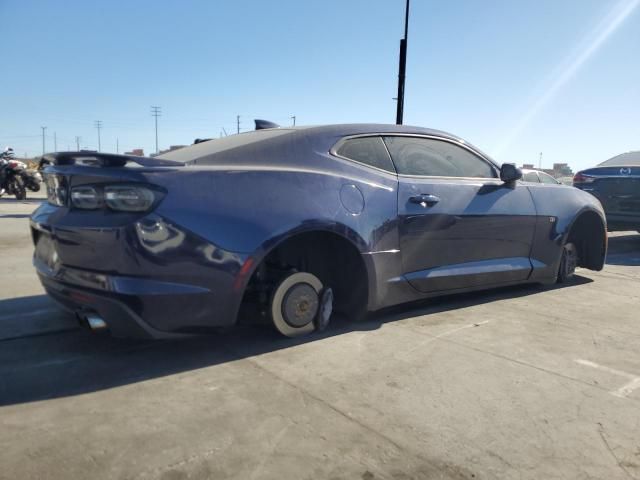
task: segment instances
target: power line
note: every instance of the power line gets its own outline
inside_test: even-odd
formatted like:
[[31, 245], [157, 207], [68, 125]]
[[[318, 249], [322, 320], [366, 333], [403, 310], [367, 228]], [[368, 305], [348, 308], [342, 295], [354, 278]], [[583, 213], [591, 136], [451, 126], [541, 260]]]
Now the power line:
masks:
[[42, 126], [40, 127], [42, 130], [42, 154], [45, 155], [45, 131], [47, 128], [46, 126]]
[[151, 115], [156, 118], [155, 119], [155, 148], [157, 154], [159, 152], [158, 143], [158, 117], [161, 116], [161, 107], [157, 106], [151, 106]]
[[100, 131], [102, 127], [102, 121], [98, 120], [97, 119], [94, 123], [98, 133], [98, 152], [102, 151], [101, 150], [101, 144]]

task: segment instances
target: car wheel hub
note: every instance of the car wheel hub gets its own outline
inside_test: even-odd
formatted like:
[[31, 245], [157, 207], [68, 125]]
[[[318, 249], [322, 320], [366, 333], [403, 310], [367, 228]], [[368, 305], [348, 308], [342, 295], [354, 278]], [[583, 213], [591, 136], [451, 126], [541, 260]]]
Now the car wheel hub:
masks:
[[275, 289], [271, 297], [270, 306], [271, 316], [275, 327], [282, 334], [288, 337], [296, 337], [313, 332], [316, 328], [314, 320], [318, 315], [320, 307], [320, 294], [323, 290], [323, 284], [315, 275], [305, 272], [295, 272], [283, 279]]
[[299, 283], [290, 288], [285, 295], [283, 300], [282, 311], [283, 317], [287, 324], [293, 327], [301, 327], [313, 321], [318, 311], [319, 301], [317, 292], [312, 286], [306, 283]]

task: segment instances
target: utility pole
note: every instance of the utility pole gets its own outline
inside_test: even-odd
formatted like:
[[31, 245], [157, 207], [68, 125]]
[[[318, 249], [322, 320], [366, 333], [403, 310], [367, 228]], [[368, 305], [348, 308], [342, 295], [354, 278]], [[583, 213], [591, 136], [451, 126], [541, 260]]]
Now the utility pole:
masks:
[[542, 158], [543, 154], [544, 153], [540, 152], [539, 157], [539, 169], [543, 168], [542, 167]]
[[116, 138], [116, 153], [119, 154], [119, 138]]
[[41, 126], [42, 132], [42, 153], [43, 155], [46, 153], [45, 150], [45, 130], [48, 128], [45, 126]]
[[54, 152], [57, 152], [57, 134], [54, 130]]
[[240, 131], [240, 115], [237, 115], [237, 120], [236, 118], [237, 124], [237, 132], [239, 135]]
[[81, 137], [79, 136], [75, 136], [76, 145], [77, 149], [77, 151], [80, 151], [80, 143]]
[[404, 37], [400, 42], [399, 68], [398, 79], [397, 107], [396, 120], [396, 124], [403, 125], [404, 101], [405, 81], [407, 48], [408, 30], [409, 16], [410, 0], [406, 0], [405, 21]]
[[98, 135], [98, 152], [102, 151], [101, 150], [101, 140], [100, 131], [102, 127], [102, 121], [97, 120], [94, 124], [97, 129]]
[[159, 152], [158, 143], [158, 117], [161, 116], [161, 107], [157, 106], [151, 106], [151, 115], [156, 118], [155, 119], [155, 149], [157, 154]]
[[291, 119], [293, 120], [293, 126], [296, 126], [296, 116], [294, 115], [292, 117], [291, 115]]
[[223, 126], [222, 129], [223, 133], [224, 131], [224, 135], [225, 137], [229, 135], [228, 134], [225, 128]]

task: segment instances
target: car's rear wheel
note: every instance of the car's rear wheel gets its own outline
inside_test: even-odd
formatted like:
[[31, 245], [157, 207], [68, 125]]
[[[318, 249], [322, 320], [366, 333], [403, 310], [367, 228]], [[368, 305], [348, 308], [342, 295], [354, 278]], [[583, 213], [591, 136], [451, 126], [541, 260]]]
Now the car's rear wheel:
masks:
[[296, 337], [308, 334], [316, 330], [323, 330], [329, 322], [333, 307], [333, 296], [331, 288], [325, 288], [320, 280], [315, 275], [305, 272], [293, 272], [284, 277], [278, 284], [271, 295], [270, 306], [271, 318], [276, 329], [282, 334], [288, 337]]
[[578, 263], [578, 251], [576, 247], [573, 243], [568, 242], [563, 246], [563, 250], [558, 271], [557, 280], [558, 283], [567, 283], [573, 276]]

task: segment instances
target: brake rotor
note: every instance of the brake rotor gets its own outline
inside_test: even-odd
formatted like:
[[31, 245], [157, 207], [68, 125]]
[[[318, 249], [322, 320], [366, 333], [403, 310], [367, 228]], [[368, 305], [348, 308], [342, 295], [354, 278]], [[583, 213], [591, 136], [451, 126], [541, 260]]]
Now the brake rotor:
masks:
[[279, 332], [288, 337], [296, 337], [310, 333], [315, 330], [314, 319], [318, 313], [320, 302], [319, 295], [323, 288], [322, 282], [314, 275], [304, 272], [296, 272], [283, 279], [276, 288], [272, 296], [270, 306], [271, 314], [274, 325]]

